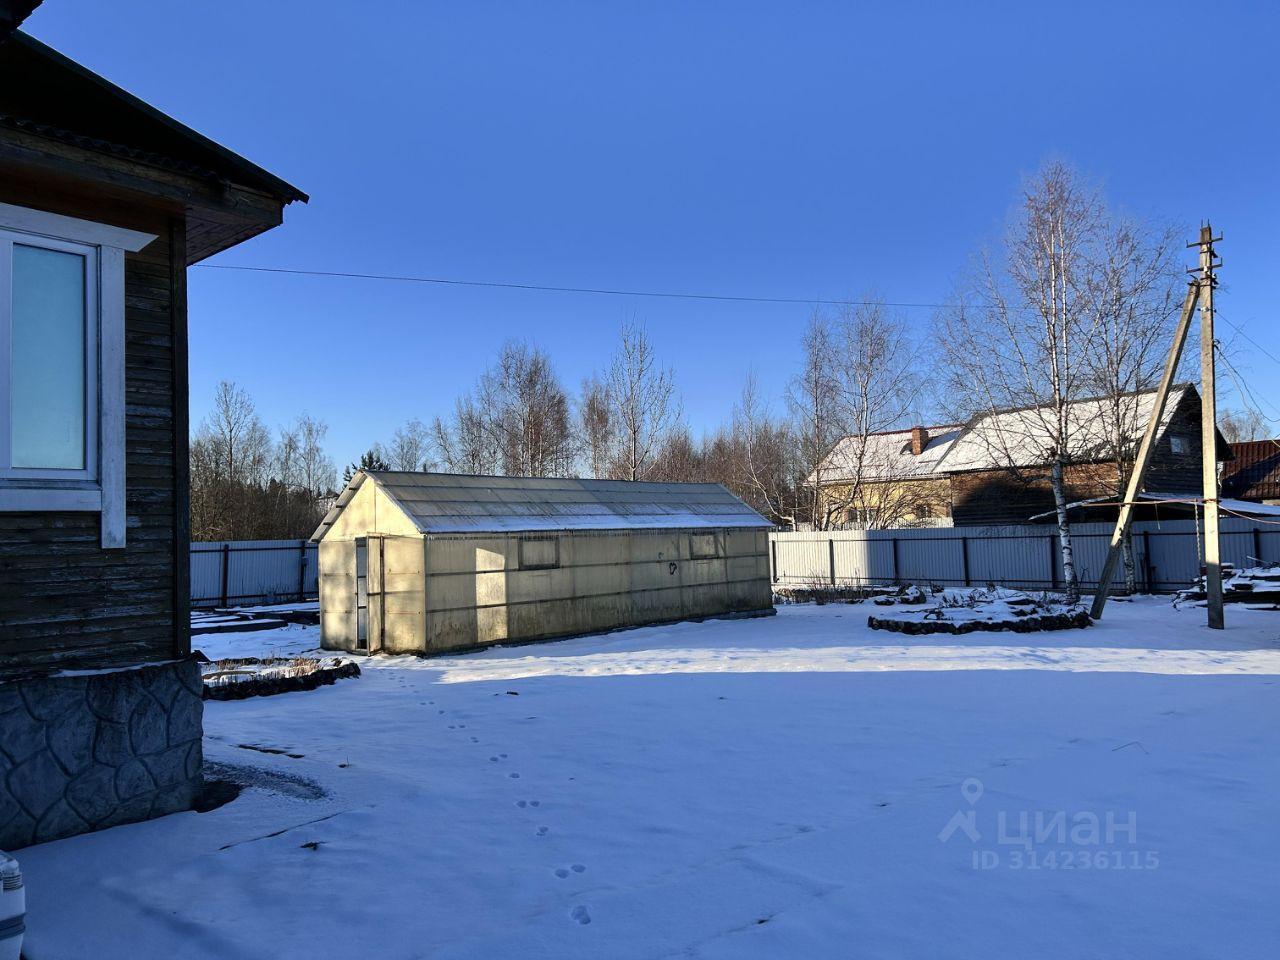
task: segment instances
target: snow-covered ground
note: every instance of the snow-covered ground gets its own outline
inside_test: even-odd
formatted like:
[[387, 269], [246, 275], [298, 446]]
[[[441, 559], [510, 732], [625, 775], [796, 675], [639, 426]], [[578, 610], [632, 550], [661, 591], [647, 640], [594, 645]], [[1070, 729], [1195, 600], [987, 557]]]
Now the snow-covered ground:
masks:
[[[28, 884], [29, 958], [604, 958], [1273, 957], [1280, 934], [1280, 613], [1229, 608], [1227, 632], [1204, 629], [1204, 611], [1157, 599], [1112, 603], [1098, 627], [1052, 633], [907, 637], [868, 630], [869, 605], [787, 606], [775, 618], [679, 625], [431, 660], [369, 659], [362, 677], [306, 693], [206, 705], [206, 755], [215, 768], [255, 783], [231, 804], [19, 851]], [[209, 657], [300, 653], [316, 646], [316, 627], [199, 637]]]

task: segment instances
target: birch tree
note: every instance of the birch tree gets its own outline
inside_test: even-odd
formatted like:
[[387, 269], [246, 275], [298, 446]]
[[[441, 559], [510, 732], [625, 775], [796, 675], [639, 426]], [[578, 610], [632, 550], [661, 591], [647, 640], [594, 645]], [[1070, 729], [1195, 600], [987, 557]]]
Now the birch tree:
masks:
[[653, 471], [658, 453], [668, 434], [679, 421], [680, 411], [672, 371], [659, 365], [651, 343], [642, 325], [630, 320], [622, 326], [620, 345], [612, 360], [606, 379], [606, 393], [615, 446], [613, 473], [618, 478], [632, 481], [645, 480]]
[[1047, 466], [1066, 592], [1073, 601], [1079, 597], [1079, 583], [1067, 511], [1066, 470], [1083, 457], [1076, 438], [1081, 426], [1072, 414], [1072, 404], [1088, 394], [1093, 373], [1085, 345], [1099, 332], [1101, 321], [1094, 298], [1108, 237], [1104, 207], [1099, 194], [1062, 163], [1050, 163], [1025, 184], [1021, 204], [999, 254], [981, 253], [975, 276], [941, 319], [941, 345], [954, 389], [967, 398], [971, 411], [990, 413], [1016, 408], [1018, 415], [991, 421], [1000, 427], [974, 434], [987, 444], [994, 464], [1017, 474], [1026, 470], [1029, 461]]
[[588, 477], [603, 478], [609, 475], [614, 447], [614, 431], [607, 389], [597, 375], [583, 381], [577, 410], [579, 443], [579, 449], [583, 470]]
[[412, 418], [396, 430], [386, 451], [388, 460], [393, 470], [414, 472], [430, 469], [431, 433], [427, 425], [417, 418]]
[[483, 407], [483, 422], [499, 455], [502, 473], [515, 476], [547, 477], [567, 474], [571, 469], [574, 452], [569, 400], [553, 370], [549, 356], [540, 349], [520, 341], [510, 341], [504, 345], [497, 363], [481, 377], [479, 392]]

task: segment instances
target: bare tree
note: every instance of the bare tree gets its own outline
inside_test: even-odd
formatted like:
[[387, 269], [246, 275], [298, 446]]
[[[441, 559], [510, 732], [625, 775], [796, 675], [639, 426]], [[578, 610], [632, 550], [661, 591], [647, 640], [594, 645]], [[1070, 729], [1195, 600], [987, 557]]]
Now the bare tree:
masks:
[[412, 418], [396, 430], [386, 451], [387, 459], [393, 470], [414, 472], [430, 469], [431, 432], [427, 425], [417, 418]]
[[447, 470], [460, 473], [517, 475], [542, 477], [568, 474], [572, 470], [575, 448], [569, 400], [552, 367], [549, 357], [538, 348], [516, 341], [505, 343], [495, 364], [481, 375], [474, 394], [468, 393], [457, 400], [451, 422], [435, 419], [431, 432], [437, 454]]
[[321, 446], [327, 429], [324, 424], [304, 414], [291, 426], [280, 430], [278, 442], [273, 442], [246, 392], [226, 381], [218, 386], [213, 409], [193, 436], [190, 449], [192, 538], [200, 540], [308, 537], [322, 516], [319, 501], [333, 486], [335, 469]]
[[904, 322], [874, 300], [838, 306], [834, 319], [816, 311], [803, 340], [804, 362], [800, 375], [793, 381], [790, 397], [800, 443], [801, 459], [808, 472], [810, 522], [819, 530], [838, 525], [852, 508], [873, 525], [887, 525], [885, 488], [874, 481], [884, 478], [892, 463], [881, 461], [886, 451], [876, 434], [901, 426], [916, 408], [920, 387], [915, 371], [918, 356]]
[[577, 411], [578, 421], [579, 447], [584, 471], [588, 476], [596, 478], [606, 477], [610, 470], [610, 458], [615, 445], [607, 387], [594, 375], [582, 382], [581, 393]]
[[[1115, 465], [1110, 490], [1116, 497], [1123, 497], [1145, 424], [1143, 395], [1158, 384], [1170, 344], [1182, 283], [1177, 261], [1177, 235], [1172, 228], [1154, 230], [1130, 220], [1120, 219], [1105, 224], [1105, 247], [1098, 262], [1082, 282], [1088, 285], [1092, 333], [1079, 347], [1089, 394], [1099, 397], [1103, 441], [1097, 455]], [[1121, 549], [1126, 587], [1131, 594], [1137, 588], [1131, 530], [1127, 530]]]
[[1274, 431], [1271, 425], [1260, 411], [1247, 406], [1244, 410], [1227, 410], [1219, 415], [1218, 428], [1227, 442], [1233, 444], [1246, 441], [1270, 439]]
[[620, 346], [612, 361], [607, 378], [610, 423], [614, 426], [615, 449], [613, 474], [621, 479], [634, 481], [646, 479], [654, 469], [657, 455], [668, 434], [681, 417], [672, 371], [659, 366], [643, 326], [633, 320], [622, 325]]
[[687, 426], [680, 423], [667, 432], [655, 457], [649, 479], [673, 482], [701, 482], [705, 481], [704, 464], [705, 442], [700, 446], [694, 442]]
[[272, 455], [271, 439], [247, 393], [229, 381], [221, 381], [215, 392], [213, 409], [202, 423], [191, 443], [192, 533], [196, 539], [230, 539], [241, 535], [258, 536], [258, 530], [252, 529], [254, 515], [246, 509], [246, 490], [264, 485]]
[[788, 421], [772, 417], [761, 401], [754, 375], [749, 375], [738, 404], [733, 413], [732, 432], [738, 454], [738, 473], [731, 489], [761, 513], [779, 523], [796, 528], [807, 472], [802, 465], [803, 458], [797, 433]]
[[524, 342], [510, 341], [503, 346], [498, 363], [481, 377], [479, 392], [485, 413], [485, 425], [499, 454], [503, 472], [509, 475], [540, 477], [563, 475], [570, 471], [574, 455], [569, 402], [545, 352]]
[[822, 484], [826, 459], [844, 434], [839, 397], [839, 379], [837, 371], [835, 338], [830, 321], [816, 308], [806, 328], [802, 341], [803, 357], [801, 371], [792, 379], [787, 397], [796, 437], [799, 463], [807, 478], [806, 500], [802, 514], [818, 529], [826, 529], [826, 516], [822, 508]]
[[1108, 232], [1104, 207], [1099, 194], [1062, 163], [1050, 163], [1026, 184], [1019, 212], [1005, 239], [1002, 258], [982, 253], [976, 275], [953, 308], [941, 314], [940, 339], [954, 388], [968, 398], [972, 412], [1017, 411], [1017, 415], [991, 419], [997, 427], [974, 434], [987, 444], [993, 461], [1017, 474], [1030, 460], [1048, 466], [1048, 480], [1055, 510], [1064, 578], [1069, 598], [1078, 598], [1079, 584], [1067, 511], [1066, 472], [1069, 465], [1080, 460], [1078, 416], [1073, 416], [1073, 404], [1089, 392], [1093, 373], [1085, 345], [1098, 334], [1102, 321], [1096, 295], [1106, 259]]

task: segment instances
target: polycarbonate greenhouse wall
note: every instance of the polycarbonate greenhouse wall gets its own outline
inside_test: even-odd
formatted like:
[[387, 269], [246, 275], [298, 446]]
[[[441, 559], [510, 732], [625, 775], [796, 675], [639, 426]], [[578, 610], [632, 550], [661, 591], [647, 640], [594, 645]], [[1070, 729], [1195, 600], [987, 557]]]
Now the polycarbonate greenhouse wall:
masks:
[[[1008, 587], [1051, 590], [1063, 585], [1061, 558], [1055, 528], [1047, 525], [781, 533], [770, 535], [770, 561], [774, 584], [797, 586], [825, 584], [862, 585], [905, 583], [935, 583], [947, 586], [981, 586], [991, 582]], [[1164, 593], [1185, 587], [1199, 572], [1203, 549], [1194, 520], [1136, 522], [1133, 526], [1137, 584], [1140, 590]], [[1222, 560], [1241, 568], [1259, 562], [1280, 562], [1280, 524], [1226, 517], [1222, 521]], [[1114, 524], [1082, 523], [1071, 526], [1078, 575], [1085, 589], [1097, 586]], [[1123, 584], [1123, 569], [1119, 569], [1114, 583]]]

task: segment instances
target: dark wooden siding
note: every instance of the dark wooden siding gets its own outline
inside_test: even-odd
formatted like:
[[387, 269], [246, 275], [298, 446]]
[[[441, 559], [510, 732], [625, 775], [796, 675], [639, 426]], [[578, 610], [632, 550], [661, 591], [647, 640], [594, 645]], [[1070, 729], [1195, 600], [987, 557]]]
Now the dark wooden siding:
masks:
[[[1157, 443], [1144, 485], [1146, 491], [1156, 493], [1192, 493], [1198, 496], [1202, 489], [1201, 424], [1201, 403], [1198, 395], [1188, 391], [1181, 400], [1170, 418], [1169, 424]], [[1175, 455], [1171, 439], [1176, 436], [1184, 438], [1188, 443], [1188, 452]]]
[[[959, 525], [1026, 523], [1030, 517], [1053, 511], [1054, 504], [1049, 484], [1049, 471], [1045, 468], [1015, 472], [996, 470], [953, 474], [950, 478], [954, 524]], [[1175, 409], [1168, 426], [1157, 442], [1144, 485], [1144, 491], [1156, 493], [1190, 493], [1197, 496], [1201, 486], [1200, 400], [1194, 393], [1186, 393]], [[1114, 462], [1069, 465], [1064, 473], [1068, 503], [1099, 497], [1118, 499], [1120, 494], [1119, 480]], [[1119, 510], [1114, 507], [1090, 509], [1087, 518], [1091, 520], [1114, 519]], [[1186, 453], [1174, 453], [1171, 440], [1174, 436], [1184, 437], [1189, 445]], [[1041, 522], [1056, 522], [1053, 517], [1043, 517]]]
[[[186, 372], [175, 365], [175, 345], [185, 367], [185, 264], [174, 256], [174, 236], [183, 236], [181, 216], [169, 211], [133, 212], [127, 217], [108, 220], [159, 235], [144, 251], [126, 256], [126, 478], [127, 548], [105, 551], [100, 544], [100, 519], [97, 513], [0, 513], [0, 674], [53, 667], [86, 668], [168, 658], [187, 649], [185, 600], [178, 557], [185, 563], [185, 526], [177, 524], [188, 508], [182, 493], [185, 471], [175, 462], [186, 446]], [[64, 202], [39, 204], [60, 213], [94, 219], [94, 210]], [[32, 196], [18, 199], [0, 191], [0, 199], [35, 207]]]
[[[1045, 469], [1022, 470], [1016, 475], [1011, 471], [976, 471], [951, 475], [952, 516], [955, 525], [973, 525], [1026, 523], [1034, 516], [1054, 510], [1054, 503], [1049, 481], [1049, 470]], [[1093, 497], [1114, 495], [1116, 480], [1114, 463], [1069, 465], [1063, 473], [1068, 503]], [[1052, 522], [1052, 518], [1042, 518], [1042, 522]]]

